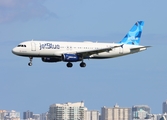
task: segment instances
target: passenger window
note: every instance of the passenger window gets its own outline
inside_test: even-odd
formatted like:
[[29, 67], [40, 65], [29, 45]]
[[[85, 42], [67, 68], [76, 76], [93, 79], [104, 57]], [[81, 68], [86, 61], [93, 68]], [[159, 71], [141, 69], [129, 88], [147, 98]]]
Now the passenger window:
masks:
[[23, 46], [26, 47], [26, 45]]

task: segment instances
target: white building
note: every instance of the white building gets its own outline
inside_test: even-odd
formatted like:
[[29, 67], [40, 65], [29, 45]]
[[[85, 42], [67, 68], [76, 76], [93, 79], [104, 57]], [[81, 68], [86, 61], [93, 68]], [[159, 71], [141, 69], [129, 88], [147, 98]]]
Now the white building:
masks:
[[0, 120], [4, 120], [4, 112], [8, 112], [5, 110], [0, 110]]
[[85, 115], [84, 120], [99, 120], [99, 115], [100, 115], [99, 111], [92, 110], [92, 111], [87, 110], [86, 112], [85, 110]]
[[161, 118], [158, 120], [167, 120], [167, 113], [163, 114]]
[[54, 104], [50, 106], [48, 114], [48, 120], [84, 120], [84, 111], [88, 109], [85, 106], [84, 108], [84, 104], [81, 100], [81, 102], [73, 103], [68, 103], [70, 102], [63, 104]]
[[0, 120], [20, 120], [20, 113], [13, 110], [9, 111], [4, 110], [0, 110]]
[[133, 106], [132, 107], [132, 120], [139, 119], [145, 119], [147, 116], [147, 114], [150, 114], [151, 110], [149, 106], [147, 105], [135, 105]]
[[133, 120], [140, 119], [145, 119], [148, 113], [145, 111], [141, 109], [140, 110], [135, 112], [135, 115], [137, 116], [133, 117]]
[[33, 114], [33, 119], [36, 120], [40, 120], [40, 114]]
[[[144, 120], [167, 120], [167, 114], [147, 114], [147, 116]], [[142, 120], [144, 119], [136, 119], [138, 120]]]
[[47, 120], [47, 118], [48, 112], [40, 114], [40, 120]]
[[119, 107], [117, 104], [112, 108], [102, 107], [101, 112], [101, 120], [131, 120], [131, 108], [123, 108]]

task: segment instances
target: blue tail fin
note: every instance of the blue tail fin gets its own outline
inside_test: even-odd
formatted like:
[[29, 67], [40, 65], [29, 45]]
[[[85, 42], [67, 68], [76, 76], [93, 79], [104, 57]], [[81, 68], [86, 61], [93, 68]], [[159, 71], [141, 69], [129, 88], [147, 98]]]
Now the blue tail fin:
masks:
[[140, 39], [142, 32], [144, 24], [144, 21], [137, 21], [134, 25], [126, 35], [119, 43], [124, 44], [139, 45]]

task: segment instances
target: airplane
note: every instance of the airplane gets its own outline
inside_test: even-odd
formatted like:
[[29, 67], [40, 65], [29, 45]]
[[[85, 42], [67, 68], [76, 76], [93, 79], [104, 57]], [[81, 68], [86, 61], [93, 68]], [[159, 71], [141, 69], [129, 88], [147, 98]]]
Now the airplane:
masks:
[[139, 45], [142, 32], [144, 24], [144, 21], [137, 21], [134, 25], [121, 41], [117, 43], [103, 43], [87, 41], [81, 42], [77, 42], [47, 41], [39, 41], [35, 40], [27, 41], [20, 43], [19, 45], [12, 49], [12, 53], [16, 55], [25, 57], [29, 57], [30, 61], [27, 65], [32, 66], [32, 61], [34, 57], [36, 57], [41, 58], [43, 62], [61, 62], [59, 61], [67, 62], [66, 67], [70, 68], [73, 66], [72, 62], [76, 62], [80, 61], [80, 67], [84, 67], [87, 65], [86, 64], [83, 59], [101, 59], [112, 58], [122, 56], [139, 52], [146, 50], [146, 49], [151, 46], [145, 46]]

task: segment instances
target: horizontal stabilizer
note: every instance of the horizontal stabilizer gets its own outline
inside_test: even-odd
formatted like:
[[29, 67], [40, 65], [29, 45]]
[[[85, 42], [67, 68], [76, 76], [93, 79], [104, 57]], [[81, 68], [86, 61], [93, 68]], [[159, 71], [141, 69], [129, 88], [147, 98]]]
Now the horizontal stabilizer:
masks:
[[150, 46], [140, 46], [142, 47], [132, 48], [130, 50], [132, 53], [135, 52], [133, 53], [145, 50], [149, 47], [152, 47]]

